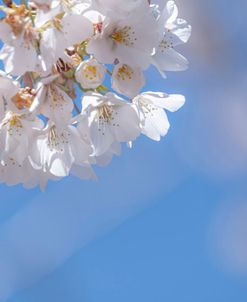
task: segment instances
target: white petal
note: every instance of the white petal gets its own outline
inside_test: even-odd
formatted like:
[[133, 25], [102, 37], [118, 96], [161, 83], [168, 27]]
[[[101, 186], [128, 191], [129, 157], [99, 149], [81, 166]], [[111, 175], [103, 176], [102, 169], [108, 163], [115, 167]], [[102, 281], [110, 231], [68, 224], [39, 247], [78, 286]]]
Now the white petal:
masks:
[[175, 94], [168, 95], [164, 93], [156, 92], [147, 92], [142, 94], [142, 96], [147, 100], [151, 102], [156, 106], [163, 108], [169, 111], [174, 112], [178, 110], [183, 106], [185, 102], [185, 98], [183, 95]]
[[163, 51], [158, 50], [152, 58], [153, 62], [157, 69], [163, 72], [166, 71], [183, 71], [187, 69], [188, 67], [188, 61], [187, 59], [172, 48], [168, 48]]
[[153, 111], [146, 115], [145, 124], [142, 133], [154, 140], [158, 141], [160, 140], [160, 136], [165, 136], [169, 130], [170, 126], [167, 116], [164, 110], [156, 107]]
[[105, 38], [95, 38], [90, 40], [87, 46], [87, 51], [89, 54], [93, 54], [100, 63], [107, 64], [113, 64], [116, 58], [116, 56], [114, 52], [113, 51], [113, 43], [109, 38], [103, 39]]
[[114, 108], [114, 120], [111, 124], [111, 128], [118, 142], [127, 142], [135, 140], [140, 134], [140, 130], [139, 126], [140, 122], [139, 118], [134, 108], [129, 104], [128, 104]]
[[0, 39], [4, 41], [5, 43], [9, 44], [14, 37], [13, 33], [10, 26], [6, 23], [2, 21], [0, 23]]
[[73, 155], [74, 159], [74, 163], [80, 165], [84, 163], [84, 162], [88, 160], [89, 156], [92, 152], [93, 151], [91, 146], [84, 141], [81, 137], [77, 128], [73, 127], [74, 126], [69, 126], [70, 134], [70, 138], [71, 144], [70, 142], [71, 151]]
[[67, 93], [54, 84], [52, 84], [47, 87], [46, 100], [45, 98], [44, 102], [42, 106], [41, 105], [42, 113], [46, 116], [52, 121], [56, 123], [57, 127], [61, 127], [64, 125], [68, 124], [71, 118], [72, 118], [73, 102], [71, 98], [69, 97]]
[[62, 20], [62, 25], [64, 34], [66, 39], [67, 39], [67, 43], [66, 47], [82, 42], [88, 39], [93, 36], [93, 25], [88, 19], [81, 15], [73, 14], [67, 14]]
[[96, 119], [91, 122], [90, 127], [90, 132], [92, 143], [94, 148], [94, 152], [93, 154], [94, 156], [98, 156], [106, 152], [110, 147], [114, 141], [115, 140], [114, 135], [108, 123], [107, 122], [99, 124], [98, 120]]
[[[174, 38], [173, 39], [174, 46], [184, 43], [187, 43], [191, 35], [192, 28], [188, 23], [186, 20], [178, 18], [175, 22], [168, 26], [169, 31], [173, 34]], [[175, 39], [177, 36], [177, 42], [176, 39]]]
[[71, 165], [71, 163], [67, 164], [67, 163], [64, 159], [60, 154], [56, 154], [56, 157], [55, 154], [51, 162], [50, 171], [52, 174], [58, 177], [63, 177], [68, 176], [70, 171]]
[[71, 169], [71, 174], [77, 177], [78, 177], [83, 180], [88, 179], [98, 180], [97, 179], [97, 177], [95, 173], [90, 164], [84, 164], [82, 165], [73, 165]]

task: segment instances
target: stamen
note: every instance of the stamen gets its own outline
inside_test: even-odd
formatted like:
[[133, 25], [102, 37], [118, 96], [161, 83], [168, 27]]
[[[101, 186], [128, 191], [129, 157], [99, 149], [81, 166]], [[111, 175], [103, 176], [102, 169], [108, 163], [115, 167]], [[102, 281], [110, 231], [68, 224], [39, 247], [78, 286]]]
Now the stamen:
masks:
[[119, 80], [121, 80], [125, 81], [126, 79], [126, 78], [130, 80], [131, 80], [134, 74], [133, 70], [128, 66], [125, 63], [123, 66], [118, 69], [117, 76]]
[[112, 108], [106, 105], [101, 106], [98, 110], [99, 120], [100, 121], [106, 122], [108, 123], [112, 120], [113, 112]]
[[130, 26], [126, 26], [124, 27], [116, 30], [112, 33], [110, 37], [117, 43], [123, 44], [126, 46], [130, 47], [134, 45], [134, 43], [137, 39], [135, 36], [135, 32], [133, 31], [132, 30]]
[[97, 70], [96, 66], [86, 65], [83, 68], [83, 72], [85, 72], [85, 77], [91, 80], [95, 79], [97, 76]]
[[55, 125], [51, 127], [48, 134], [48, 146], [50, 149], [51, 150], [55, 150], [59, 152], [63, 152], [64, 150], [64, 145], [69, 143], [69, 141], [70, 133], [67, 131], [63, 131], [62, 133], [58, 134], [57, 130]]

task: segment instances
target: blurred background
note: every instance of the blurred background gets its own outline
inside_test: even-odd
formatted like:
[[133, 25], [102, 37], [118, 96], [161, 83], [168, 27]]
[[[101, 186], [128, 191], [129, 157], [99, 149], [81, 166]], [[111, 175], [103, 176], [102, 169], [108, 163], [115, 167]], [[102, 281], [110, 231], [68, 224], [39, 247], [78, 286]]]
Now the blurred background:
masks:
[[50, 183], [43, 194], [37, 189], [28, 191], [18, 187], [9, 188], [0, 184], [0, 301], [17, 302], [97, 302], [101, 301], [114, 302], [138, 301], [173, 302], [247, 302], [247, 71], [246, 0], [231, 1], [221, 0], [177, 0], [181, 17], [187, 19], [193, 27], [193, 33], [189, 44], [181, 47], [181, 52], [190, 60], [190, 69], [182, 73], [168, 73], [168, 80], [162, 80], [156, 70], [150, 69], [147, 73], [148, 83], [147, 90], [161, 91], [184, 94], [187, 99], [186, 106], [175, 114], [169, 116], [172, 126], [168, 136], [158, 144], [143, 137], [135, 142], [133, 150], [123, 149], [122, 156], [114, 159], [110, 166], [97, 170], [99, 180], [95, 182], [82, 182], [72, 177], [57, 183]]

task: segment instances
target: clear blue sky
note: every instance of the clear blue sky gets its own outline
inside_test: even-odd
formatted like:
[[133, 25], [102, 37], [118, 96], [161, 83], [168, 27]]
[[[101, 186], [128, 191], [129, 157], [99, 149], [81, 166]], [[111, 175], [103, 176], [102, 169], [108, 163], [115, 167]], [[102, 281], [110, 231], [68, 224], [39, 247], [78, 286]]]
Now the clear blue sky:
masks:
[[147, 72], [148, 84], [147, 89], [186, 94], [187, 104], [181, 111], [169, 116], [172, 126], [168, 136], [158, 144], [142, 137], [135, 143], [133, 150], [123, 149], [122, 156], [114, 159], [108, 167], [97, 169], [99, 180], [95, 182], [83, 182], [71, 177], [60, 182], [49, 184], [46, 193], [40, 193], [38, 189], [27, 191], [19, 187], [9, 188], [0, 184], [0, 296], [8, 297], [7, 302], [124, 302], [128, 301], [157, 302], [247, 302], [247, 119], [246, 86], [247, 82], [246, 59], [247, 48], [245, 11], [247, 6], [244, 0], [238, 1], [238, 6], [233, 2], [226, 3], [222, 0], [190, 0], [178, 1], [183, 17], [187, 17], [193, 27], [193, 36], [190, 44], [182, 49], [191, 62], [189, 72], [169, 74], [167, 80], [162, 80], [153, 68]]

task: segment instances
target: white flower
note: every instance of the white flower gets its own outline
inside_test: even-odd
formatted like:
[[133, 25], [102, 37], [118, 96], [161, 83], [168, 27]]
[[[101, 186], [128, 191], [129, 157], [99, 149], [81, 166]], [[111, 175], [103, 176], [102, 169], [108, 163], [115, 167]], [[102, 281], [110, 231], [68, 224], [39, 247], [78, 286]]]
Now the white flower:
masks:
[[22, 75], [27, 71], [31, 71], [36, 70], [39, 63], [39, 59], [37, 54], [36, 43], [38, 36], [38, 34], [33, 27], [32, 24], [29, 10], [25, 9], [25, 4], [20, 6], [13, 6], [10, 8], [5, 8], [6, 16], [1, 20], [0, 25], [0, 37], [5, 43], [0, 53], [0, 59], [4, 60], [5, 69], [7, 73], [11, 73], [15, 75]]
[[90, 38], [93, 34], [93, 25], [86, 17], [71, 12], [66, 14], [61, 19], [60, 15], [56, 16], [47, 23], [49, 24], [42, 34], [42, 37], [40, 41], [40, 50], [45, 62], [46, 69], [49, 70], [51, 67], [60, 57], [63, 58], [65, 49], [76, 44], [78, 44]]
[[77, 68], [75, 73], [75, 77], [77, 81], [81, 86], [84, 89], [94, 89], [101, 85], [104, 82], [106, 70], [106, 67], [98, 62], [96, 59], [92, 58], [90, 59], [82, 62]]
[[87, 48], [88, 53], [93, 54], [99, 62], [106, 64], [113, 64], [117, 60], [131, 66], [137, 66], [143, 69], [147, 68], [150, 64], [153, 51], [159, 41], [159, 36], [158, 32], [160, 29], [157, 21], [152, 15], [151, 10], [147, 9], [148, 10], [136, 10], [135, 14], [128, 15], [126, 18], [121, 18], [116, 16], [107, 17], [94, 26], [96, 28], [94, 37], [89, 42]]
[[124, 95], [130, 98], [132, 98], [138, 94], [145, 84], [145, 78], [141, 69], [142, 68], [136, 67], [131, 67], [125, 64], [120, 64], [120, 63], [114, 66], [112, 77], [112, 88], [119, 93]]
[[138, 137], [140, 133], [139, 120], [138, 116], [132, 104], [129, 103], [112, 93], [110, 93], [103, 95], [96, 93], [88, 93], [83, 98], [83, 112], [87, 114], [88, 118], [88, 124], [90, 133], [90, 137], [94, 148], [93, 156], [98, 156], [104, 154], [111, 146], [115, 142], [126, 142], [134, 140]]
[[140, 116], [142, 128], [142, 133], [148, 137], [154, 140], [159, 141], [161, 136], [165, 136], [169, 130], [170, 126], [166, 113], [164, 109], [169, 111], [174, 112], [181, 108], [184, 104], [185, 100], [184, 96], [180, 95], [169, 95], [164, 93], [146, 92], [134, 98], [133, 102], [136, 106]]
[[[152, 92], [141, 93], [145, 83], [144, 71], [153, 63], [164, 77], [166, 71], [184, 70], [189, 62], [173, 48], [187, 42], [191, 33], [191, 28], [185, 20], [178, 18], [178, 9], [174, 2], [169, 0], [166, 6], [150, 0], [28, 0], [18, 4], [5, 2], [0, 8], [3, 16], [0, 22], [0, 39], [2, 40], [0, 56], [6, 72], [0, 72], [0, 181], [10, 185], [21, 183], [28, 189], [38, 185], [44, 189], [48, 180], [57, 180], [70, 174], [83, 179], [96, 179], [92, 165], [108, 165], [114, 155], [120, 155], [123, 142], [131, 149], [133, 142], [141, 133], [157, 141], [166, 134], [170, 126], [165, 110], [176, 111], [186, 102], [182, 95], [170, 95]], [[77, 95], [82, 97], [82, 106], [78, 105]], [[110, 90], [122, 95], [121, 98]]]
[[[89, 160], [91, 164], [96, 164], [100, 166], [104, 166], [108, 165], [111, 161], [114, 155], [119, 156], [121, 152], [121, 144], [118, 142], [113, 142], [111, 146], [109, 147], [105, 153], [99, 155], [91, 154]], [[93, 142], [92, 142], [90, 134], [89, 121], [87, 115], [83, 112], [77, 119], [78, 125], [77, 123], [77, 128], [84, 141], [88, 143], [91, 146], [93, 146]]]
[[31, 156], [32, 164], [35, 169], [41, 169], [45, 172], [48, 172], [57, 177], [61, 177], [68, 176], [73, 165], [80, 166], [88, 163], [88, 158], [92, 151], [92, 149], [81, 137], [77, 129], [73, 126], [69, 125], [62, 128], [57, 128], [54, 124], [50, 123], [34, 140], [31, 152]]
[[153, 63], [163, 76], [165, 77], [165, 71], [181, 71], [187, 69], [188, 65], [188, 60], [174, 49], [178, 45], [186, 43], [189, 39], [191, 34], [191, 26], [184, 20], [178, 18], [178, 9], [174, 2], [175, 1], [168, 1], [167, 4], [159, 21], [165, 25], [165, 30], [162, 38], [159, 43], [159, 45], [156, 49], [155, 53], [152, 58], [153, 59]]
[[34, 131], [42, 128], [43, 124], [41, 120], [30, 116], [22, 115], [8, 111], [5, 116], [0, 125], [0, 161], [3, 163], [10, 158], [19, 164], [22, 164], [29, 154], [31, 143], [32, 145]]
[[74, 107], [73, 101], [69, 95], [64, 91], [60, 87], [56, 81], [56, 77], [52, 76], [51, 77], [38, 84], [37, 90], [37, 94], [34, 100], [33, 104], [30, 109], [31, 112], [39, 110], [44, 115], [52, 121], [58, 126], [68, 124], [72, 117], [72, 111]]

